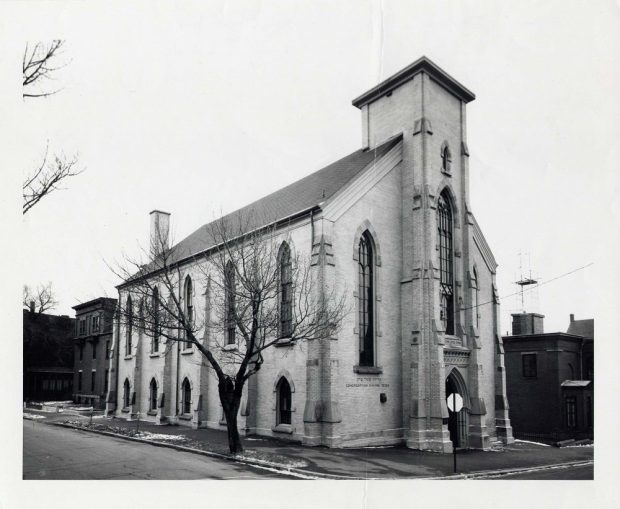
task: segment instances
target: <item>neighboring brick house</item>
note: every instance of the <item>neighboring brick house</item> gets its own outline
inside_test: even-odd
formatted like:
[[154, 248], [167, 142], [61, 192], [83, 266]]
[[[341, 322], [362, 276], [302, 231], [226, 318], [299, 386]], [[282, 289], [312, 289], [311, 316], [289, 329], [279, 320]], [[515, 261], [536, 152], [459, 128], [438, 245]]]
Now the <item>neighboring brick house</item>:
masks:
[[[474, 95], [424, 56], [353, 101], [362, 114], [362, 149], [230, 215], [270, 216], [281, 227], [281, 250], [292, 250], [345, 293], [355, 311], [347, 315], [337, 337], [264, 351], [264, 367], [247, 383], [238, 426], [244, 432], [301, 440], [305, 444], [338, 447], [406, 443], [410, 448], [443, 452], [452, 452], [453, 446], [489, 449], [495, 441], [513, 441], [508, 413], [496, 283], [497, 264], [472, 213], [469, 198], [469, 155], [466, 139], [466, 104], [474, 99]], [[107, 412], [121, 418], [139, 413], [151, 421], [224, 428], [216, 380], [193, 346], [153, 349], [153, 341], [137, 327], [116, 322], [115, 353]], [[208, 292], [196, 254], [207, 260], [214, 245], [204, 226], [174, 246], [177, 294], [195, 310], [210, 310]], [[119, 286], [119, 297], [125, 308], [140, 306], [130, 282]], [[456, 391], [464, 397], [464, 409], [455, 415], [447, 410], [446, 396]], [[151, 236], [154, 223], [168, 227], [169, 213], [151, 212]]]
[[510, 417], [516, 437], [555, 440], [570, 438], [593, 438], [593, 411], [594, 399], [593, 338], [594, 320], [575, 320], [573, 315], [567, 332], [543, 333], [543, 315], [531, 313], [513, 314], [513, 335], [503, 337], [504, 342], [507, 386], [507, 393], [510, 403]]
[[117, 300], [110, 298], [98, 298], [73, 307], [76, 312], [74, 335], [74, 361], [73, 398], [75, 402], [88, 404], [98, 408], [104, 408], [108, 387], [109, 362], [111, 357], [112, 341], [113, 318]]
[[63, 400], [71, 399], [71, 392], [73, 376], [72, 347], [74, 324], [74, 320], [65, 314], [60, 316], [34, 312], [34, 302], [29, 310], [23, 310], [23, 401], [35, 400], [40, 401]]

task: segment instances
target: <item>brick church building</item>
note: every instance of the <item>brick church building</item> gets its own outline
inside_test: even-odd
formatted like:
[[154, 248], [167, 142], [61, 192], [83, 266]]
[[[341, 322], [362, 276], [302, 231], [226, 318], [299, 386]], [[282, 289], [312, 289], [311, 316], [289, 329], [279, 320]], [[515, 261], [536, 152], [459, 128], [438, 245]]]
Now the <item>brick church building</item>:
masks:
[[[357, 151], [304, 178], [252, 204], [240, 211], [269, 213], [282, 227], [284, 248], [311, 262], [311, 266], [345, 293], [353, 312], [346, 314], [338, 334], [328, 341], [312, 341], [265, 350], [263, 368], [249, 380], [240, 411], [239, 426], [243, 433], [276, 436], [316, 446], [345, 447], [406, 443], [409, 448], [449, 453], [454, 447], [488, 449], [497, 441], [513, 441], [508, 409], [497, 291], [495, 281], [497, 264], [472, 212], [469, 200], [469, 152], [466, 139], [466, 106], [476, 96], [424, 56], [352, 101], [362, 116], [362, 145]], [[125, 419], [140, 412], [141, 418], [198, 427], [225, 428], [216, 378], [194, 347], [155, 348], [138, 329], [116, 321], [107, 413]], [[209, 309], [207, 285], [196, 261], [199, 254], [207, 259], [213, 246], [204, 226], [175, 246], [178, 293], [191, 309]], [[458, 413], [449, 412], [445, 398], [456, 391], [465, 403]], [[131, 282], [119, 286], [119, 302], [126, 303], [132, 296]], [[155, 210], [151, 215], [152, 224], [168, 224], [169, 215]]]

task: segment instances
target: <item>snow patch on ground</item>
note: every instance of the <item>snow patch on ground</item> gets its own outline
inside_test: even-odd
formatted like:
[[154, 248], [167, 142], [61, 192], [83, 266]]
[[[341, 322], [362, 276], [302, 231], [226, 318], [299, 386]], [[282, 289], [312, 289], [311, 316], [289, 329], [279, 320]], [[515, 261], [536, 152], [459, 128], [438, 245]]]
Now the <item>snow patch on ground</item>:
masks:
[[585, 447], [594, 447], [594, 444], [579, 444], [575, 445], [569, 445], [564, 447], [564, 448], [568, 448]]
[[236, 458], [242, 460], [251, 461], [266, 466], [282, 468], [303, 468], [308, 466], [308, 462], [301, 460], [293, 460], [288, 457], [271, 454], [263, 454], [259, 451], [246, 451], [240, 454], [235, 455]]
[[140, 432], [134, 435], [134, 436], [141, 439], [145, 440], [168, 441], [183, 441], [187, 440], [185, 436], [181, 435], [174, 435], [162, 434], [147, 432]]
[[523, 440], [519, 439], [515, 439], [515, 443], [524, 443], [537, 445], [547, 447], [551, 447], [549, 446], [551, 445], [542, 443], [531, 441]]
[[24, 413], [23, 416], [24, 419], [33, 420], [41, 419], [45, 419], [46, 418], [45, 416], [28, 413]]

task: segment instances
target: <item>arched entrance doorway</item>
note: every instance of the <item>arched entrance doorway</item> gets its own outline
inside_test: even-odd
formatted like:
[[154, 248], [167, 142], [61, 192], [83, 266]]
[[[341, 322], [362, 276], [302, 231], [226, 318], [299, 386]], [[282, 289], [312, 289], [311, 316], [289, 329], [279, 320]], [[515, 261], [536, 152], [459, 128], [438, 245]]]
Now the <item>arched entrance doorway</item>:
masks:
[[458, 412], [453, 412], [448, 409], [449, 416], [448, 419], [448, 427], [453, 447], [460, 448], [468, 448], [468, 442], [467, 432], [468, 426], [468, 402], [469, 400], [466, 387], [463, 379], [457, 370], [453, 369], [446, 379], [445, 392], [447, 399], [454, 393], [460, 394], [463, 400], [463, 408]]

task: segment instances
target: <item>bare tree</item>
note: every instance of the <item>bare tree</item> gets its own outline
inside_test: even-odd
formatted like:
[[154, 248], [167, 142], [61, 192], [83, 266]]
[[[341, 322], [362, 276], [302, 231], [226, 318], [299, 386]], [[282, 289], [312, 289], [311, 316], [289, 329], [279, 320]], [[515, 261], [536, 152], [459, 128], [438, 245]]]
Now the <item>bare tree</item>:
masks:
[[[151, 262], [143, 265], [128, 260], [124, 270], [114, 270], [123, 280], [119, 302], [119, 317], [123, 326], [135, 323], [136, 308], [140, 310], [138, 323], [151, 338], [163, 339], [168, 350], [174, 343], [183, 342], [196, 348], [202, 356], [202, 362], [213, 369], [218, 380], [218, 392], [226, 420], [230, 453], [244, 451], [236, 424], [245, 383], [262, 368], [264, 352], [279, 342], [296, 343], [306, 340], [321, 340], [337, 334], [346, 311], [344, 293], [339, 294], [319, 276], [318, 271], [310, 263], [310, 254], [303, 255], [294, 252], [286, 241], [288, 236], [282, 228], [270, 227], [251, 229], [248, 217], [235, 220], [219, 220], [208, 226], [213, 245], [206, 253], [193, 257], [192, 262], [200, 281], [194, 280], [192, 284], [202, 284], [205, 289], [205, 304], [203, 312], [183, 297], [186, 282], [181, 280], [177, 262], [179, 255], [174, 248], [168, 250], [162, 234], [151, 248]], [[127, 295], [131, 296], [132, 305], [128, 305]]]
[[45, 91], [44, 88], [48, 81], [53, 79], [54, 72], [66, 65], [58, 60], [64, 43], [64, 40], [54, 40], [49, 44], [38, 42], [33, 46], [27, 44], [23, 56], [23, 98], [45, 97], [57, 93], [58, 89], [51, 91]]
[[[54, 73], [66, 64], [59, 58], [64, 44], [64, 40], [54, 40], [48, 44], [39, 42], [32, 46], [26, 45], [23, 57], [23, 98], [29, 98], [46, 97], [57, 93], [60, 89], [46, 90], [46, 86], [50, 80], [54, 80]], [[77, 156], [68, 159], [64, 154], [55, 155], [52, 160], [48, 158], [48, 147], [41, 163], [37, 169], [26, 177], [23, 184], [23, 214], [25, 214], [44, 197], [56, 189], [60, 189], [59, 184], [68, 178], [80, 174], [83, 170], [76, 170]]]
[[52, 283], [48, 282], [46, 285], [40, 284], [34, 289], [25, 284], [23, 287], [23, 304], [24, 308], [34, 311], [40, 314], [53, 309], [58, 305], [58, 301], [56, 301], [52, 288]]

